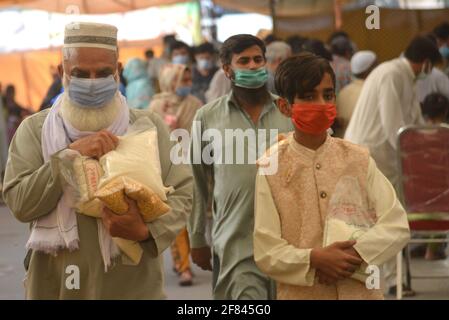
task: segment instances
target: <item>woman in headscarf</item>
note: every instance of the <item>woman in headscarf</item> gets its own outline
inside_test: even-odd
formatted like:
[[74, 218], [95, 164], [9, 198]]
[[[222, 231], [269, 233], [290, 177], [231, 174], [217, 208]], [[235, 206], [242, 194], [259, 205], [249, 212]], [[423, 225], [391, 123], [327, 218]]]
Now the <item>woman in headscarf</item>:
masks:
[[126, 80], [127, 83], [126, 88], [126, 96], [128, 104], [131, 108], [139, 109], [143, 109], [147, 108], [154, 93], [154, 91], [149, 78], [146, 70], [146, 66], [144, 61], [138, 58], [134, 58], [129, 60], [125, 67], [123, 71], [123, 76]]
[[192, 82], [191, 70], [187, 66], [179, 64], [167, 64], [162, 69], [159, 76], [159, 85], [162, 92], [155, 95], [150, 105], [152, 110], [160, 114], [172, 131], [178, 128], [186, 129], [190, 132], [192, 122], [196, 112], [203, 104], [200, 100], [191, 94]]
[[[170, 128], [170, 130], [183, 129], [190, 131], [196, 111], [204, 104], [197, 98], [190, 94], [192, 85], [192, 80], [191, 71], [187, 66], [179, 64], [167, 64], [162, 69], [159, 75], [159, 84], [161, 92], [153, 97], [150, 108], [161, 116]], [[188, 286], [192, 284], [192, 275], [189, 258], [190, 254], [190, 247], [186, 228], [184, 228], [177, 237], [171, 248], [172, 255], [174, 262], [174, 267], [180, 278], [180, 286]]]

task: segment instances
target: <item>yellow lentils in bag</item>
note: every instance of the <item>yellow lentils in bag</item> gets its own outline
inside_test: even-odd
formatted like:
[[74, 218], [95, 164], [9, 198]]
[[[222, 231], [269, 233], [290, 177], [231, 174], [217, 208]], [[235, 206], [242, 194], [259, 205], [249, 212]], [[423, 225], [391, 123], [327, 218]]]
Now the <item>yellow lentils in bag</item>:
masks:
[[99, 199], [112, 211], [117, 214], [125, 214], [128, 210], [128, 205], [125, 199], [125, 195], [136, 201], [140, 212], [145, 222], [151, 222], [170, 210], [170, 207], [162, 201], [158, 195], [149, 188], [130, 178], [125, 176], [116, 178], [111, 181], [96, 192], [94, 196]]
[[80, 213], [100, 219], [103, 205], [99, 200], [95, 198], [95, 193], [97, 190], [101, 176], [103, 175], [103, 171], [98, 161], [94, 159], [81, 156], [74, 159], [74, 175], [78, 186], [79, 200], [76, 206]]

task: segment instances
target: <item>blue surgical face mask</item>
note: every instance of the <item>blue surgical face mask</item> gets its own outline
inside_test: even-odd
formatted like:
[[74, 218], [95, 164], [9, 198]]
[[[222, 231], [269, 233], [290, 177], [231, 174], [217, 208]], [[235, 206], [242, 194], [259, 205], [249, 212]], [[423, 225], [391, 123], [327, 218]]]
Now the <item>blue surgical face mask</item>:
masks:
[[187, 65], [189, 61], [189, 59], [188, 55], [175, 55], [177, 56], [173, 56], [172, 61], [173, 64], [180, 64]]
[[111, 101], [118, 89], [118, 85], [113, 75], [107, 76], [109, 77], [95, 79], [71, 77], [68, 89], [68, 92], [70, 99], [77, 103], [81, 108], [98, 108], [102, 107]]
[[213, 66], [213, 64], [211, 60], [207, 59], [198, 59], [197, 61], [197, 65], [198, 69], [203, 70], [210, 70]]
[[444, 46], [443, 44], [443, 46], [439, 48], [440, 53], [444, 59], [449, 59], [449, 46], [445, 44]]
[[189, 95], [191, 91], [191, 87], [189, 86], [185, 86], [181, 87], [178, 87], [176, 90], [176, 94], [181, 97], [185, 97]]

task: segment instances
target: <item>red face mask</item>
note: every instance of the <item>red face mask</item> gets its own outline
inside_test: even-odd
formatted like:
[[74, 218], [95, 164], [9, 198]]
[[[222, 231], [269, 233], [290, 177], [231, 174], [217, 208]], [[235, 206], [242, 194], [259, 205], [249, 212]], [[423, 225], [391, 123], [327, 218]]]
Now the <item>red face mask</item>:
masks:
[[314, 135], [318, 135], [324, 132], [331, 127], [337, 115], [335, 104], [331, 104], [299, 103], [293, 103], [292, 106], [292, 121], [296, 128], [302, 132]]

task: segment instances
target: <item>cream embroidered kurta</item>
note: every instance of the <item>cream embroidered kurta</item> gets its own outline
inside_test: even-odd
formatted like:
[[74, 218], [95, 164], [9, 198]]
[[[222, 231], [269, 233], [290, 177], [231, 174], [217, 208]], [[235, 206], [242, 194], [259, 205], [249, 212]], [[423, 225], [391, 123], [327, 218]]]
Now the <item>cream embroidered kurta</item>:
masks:
[[[367, 154], [368, 166], [363, 169], [364, 153], [355, 149], [345, 155], [347, 159], [337, 157], [352, 148], [350, 144], [339, 139], [328, 137], [324, 145], [315, 151], [306, 148], [295, 141], [292, 134], [283, 142], [284, 146], [278, 146], [279, 166], [279, 174], [286, 174], [285, 189], [273, 190], [268, 181], [271, 177], [258, 174], [256, 184], [254, 246], [254, 256], [259, 269], [278, 282], [278, 299], [353, 299], [382, 298], [381, 293], [377, 290], [370, 292], [363, 283], [350, 279], [339, 281], [336, 286], [327, 286], [319, 284], [315, 276], [315, 269], [310, 266], [310, 253], [313, 247], [322, 247], [323, 227], [327, 212], [323, 212], [327, 207], [326, 203], [333, 194], [332, 185], [317, 184], [321, 177], [332, 175], [343, 167], [351, 173], [362, 176], [364, 169], [366, 180], [359, 183], [370, 204], [375, 210], [377, 218], [376, 224], [358, 240], [354, 247], [366, 263], [379, 266], [400, 251], [409, 239], [409, 229], [406, 215], [395, 194], [393, 187], [377, 168], [375, 163]], [[289, 203], [277, 203], [274, 194], [285, 194], [287, 201], [289, 194], [287, 187], [303, 194], [291, 194], [293, 201]], [[290, 170], [282, 171], [287, 163], [293, 163]], [[363, 161], [351, 162], [351, 154]], [[298, 181], [307, 181], [311, 183], [293, 186]], [[311, 205], [316, 202], [315, 210]], [[301, 197], [308, 197], [304, 202]]]
[[[170, 160], [170, 150], [174, 143], [169, 140], [168, 129], [159, 117], [151, 111], [130, 110], [130, 125], [138, 119], [146, 120], [152, 126], [157, 127], [159, 152], [164, 186], [173, 186], [175, 191], [168, 195], [167, 204], [173, 209], [159, 219], [147, 224], [152, 238], [140, 243], [144, 251], [140, 263], [136, 266], [129, 265], [121, 259], [117, 259], [112, 267], [105, 273], [98, 240], [97, 219], [77, 213], [77, 222], [80, 242], [79, 249], [72, 252], [62, 249], [56, 257], [40, 252], [32, 252], [30, 259], [26, 283], [26, 298], [31, 299], [161, 299], [165, 297], [163, 286], [164, 285], [162, 252], [170, 245], [179, 231], [185, 226], [187, 213], [191, 211], [192, 199], [192, 177], [190, 168], [186, 165], [173, 165]], [[26, 119], [19, 128], [11, 144], [4, 184], [4, 199], [14, 216], [22, 222], [27, 223], [52, 212], [62, 193], [56, 154], [52, 156], [50, 161], [45, 164], [42, 156], [41, 139], [42, 125], [49, 110], [45, 110]], [[79, 269], [79, 289], [71, 289], [66, 284], [68, 277], [74, 274], [74, 266]]]
[[424, 124], [419, 103], [417, 99], [415, 84], [415, 76], [409, 62], [404, 58], [398, 58], [382, 64], [372, 71], [366, 79], [344, 137], [351, 142], [368, 147], [372, 156], [380, 170], [390, 181], [398, 191], [398, 171], [396, 157], [397, 132], [400, 128], [407, 125]]

